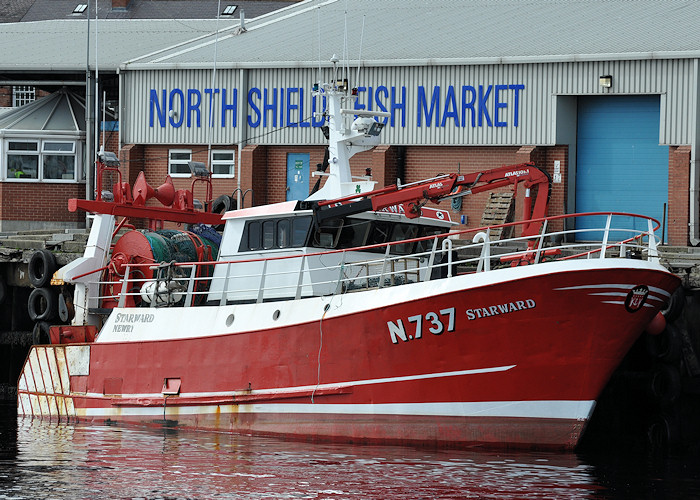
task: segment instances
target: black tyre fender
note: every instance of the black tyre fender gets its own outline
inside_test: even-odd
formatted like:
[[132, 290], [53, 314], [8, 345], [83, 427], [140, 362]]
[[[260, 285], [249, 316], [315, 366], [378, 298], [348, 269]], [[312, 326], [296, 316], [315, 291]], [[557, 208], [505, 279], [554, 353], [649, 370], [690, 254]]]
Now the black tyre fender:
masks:
[[44, 320], [36, 322], [32, 331], [32, 341], [34, 345], [51, 344], [50, 335], [50, 324]]
[[[216, 213], [223, 214], [231, 210], [237, 209], [237, 201], [232, 196], [224, 194], [218, 197], [212, 202], [211, 209], [211, 213]], [[219, 231], [223, 230], [224, 224], [221, 224], [213, 227]]]
[[4, 303], [7, 297], [8, 291], [8, 286], [5, 282], [4, 280], [0, 279], [0, 304]]
[[676, 367], [666, 364], [661, 364], [652, 372], [652, 376], [650, 382], [650, 390], [653, 398], [661, 405], [667, 405], [673, 403], [679, 396], [681, 392], [681, 380], [679, 371]]
[[220, 213], [222, 214], [228, 211], [237, 209], [237, 202], [232, 196], [228, 195], [221, 195], [215, 199], [212, 203], [212, 207], [211, 209], [212, 213]]
[[54, 254], [50, 250], [43, 249], [35, 252], [30, 259], [28, 267], [28, 272], [30, 283], [36, 288], [48, 286], [50, 283], [52, 277], [57, 268]]
[[27, 307], [29, 316], [32, 321], [44, 321], [54, 319], [57, 312], [57, 294], [55, 290], [45, 287], [33, 289], [29, 296]]
[[685, 305], [685, 293], [682, 286], [676, 289], [669, 299], [665, 309], [661, 310], [667, 322], [672, 322], [679, 317]]
[[680, 359], [682, 352], [682, 339], [681, 334], [677, 327], [671, 324], [667, 324], [665, 329], [659, 335], [654, 335], [646, 334], [646, 340], [647, 352], [653, 357], [662, 361], [672, 363]]

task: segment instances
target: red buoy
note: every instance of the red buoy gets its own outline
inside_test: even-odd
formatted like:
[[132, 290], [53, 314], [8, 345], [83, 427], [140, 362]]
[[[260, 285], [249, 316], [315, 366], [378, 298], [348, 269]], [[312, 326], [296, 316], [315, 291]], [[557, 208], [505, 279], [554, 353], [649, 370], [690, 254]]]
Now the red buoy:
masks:
[[648, 334], [653, 335], [657, 335], [661, 333], [666, 327], [666, 320], [664, 316], [661, 312], [658, 312], [656, 316], [650, 321], [645, 330]]

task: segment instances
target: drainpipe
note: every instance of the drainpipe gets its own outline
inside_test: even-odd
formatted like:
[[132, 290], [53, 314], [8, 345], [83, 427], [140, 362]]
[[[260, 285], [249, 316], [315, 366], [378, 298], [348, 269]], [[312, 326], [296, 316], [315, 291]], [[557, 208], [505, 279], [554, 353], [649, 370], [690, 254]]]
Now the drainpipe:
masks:
[[244, 68], [239, 68], [238, 97], [238, 104], [237, 109], [238, 115], [237, 124], [238, 122], [237, 162], [237, 187], [236, 191], [237, 195], [237, 207], [242, 209], [242, 186], [241, 182], [242, 168], [241, 164], [242, 158], [242, 148], [245, 146], [247, 137], [247, 124], [245, 120], [246, 117], [244, 112], [242, 103], [247, 102], [248, 84], [248, 70]]
[[689, 207], [689, 241], [692, 246], [698, 246], [700, 243], [700, 230], [698, 218], [699, 217], [700, 205], [699, 195], [700, 191], [700, 161], [697, 155], [697, 150], [700, 140], [698, 136], [700, 133], [700, 128], [697, 121], [700, 120], [700, 101], [699, 97], [700, 87], [700, 64], [698, 59], [694, 59], [694, 66], [695, 84], [693, 97], [695, 101], [695, 116], [692, 125], [693, 131], [691, 138], [690, 178]]

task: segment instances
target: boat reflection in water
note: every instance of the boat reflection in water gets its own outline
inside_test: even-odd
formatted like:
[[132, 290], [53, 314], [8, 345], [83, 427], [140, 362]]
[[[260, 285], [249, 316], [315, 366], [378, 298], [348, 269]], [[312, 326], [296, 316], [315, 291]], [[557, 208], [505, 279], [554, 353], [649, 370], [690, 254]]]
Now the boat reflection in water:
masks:
[[70, 498], [106, 497], [116, 495], [120, 497], [186, 497], [207, 498], [233, 496], [244, 498], [449, 498], [475, 495], [538, 497], [545, 489], [549, 497], [580, 498], [596, 489], [588, 467], [571, 454], [504, 454], [455, 451], [436, 451], [398, 447], [313, 444], [253, 436], [130, 427], [109, 427], [50, 423], [34, 419], [20, 419], [17, 431], [17, 455], [15, 472], [8, 479], [18, 497], [44, 496], [51, 489], [51, 496]]
[[[688, 492], [693, 483], [684, 478], [669, 482], [650, 473], [646, 463], [630, 457], [607, 457], [605, 467], [571, 453], [438, 450], [405, 447], [317, 444], [255, 436], [128, 426], [103, 426], [57, 423], [39, 419], [17, 419], [5, 412], [0, 429], [3, 439], [0, 469], [0, 498], [256, 498], [560, 498], [609, 498], [618, 495], [641, 498], [653, 491], [657, 493]], [[676, 475], [689, 468], [677, 467]]]

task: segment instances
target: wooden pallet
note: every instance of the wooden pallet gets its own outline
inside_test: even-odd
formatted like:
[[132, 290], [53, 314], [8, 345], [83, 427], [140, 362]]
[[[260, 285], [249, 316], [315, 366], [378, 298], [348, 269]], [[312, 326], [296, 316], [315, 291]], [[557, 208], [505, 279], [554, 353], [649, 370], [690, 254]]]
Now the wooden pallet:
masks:
[[[504, 192], [491, 192], [481, 219], [481, 226], [492, 226], [512, 222], [514, 215], [514, 200], [512, 191]], [[497, 239], [508, 238], [512, 236], [513, 231], [513, 227], [495, 228], [490, 231], [490, 239]]]

